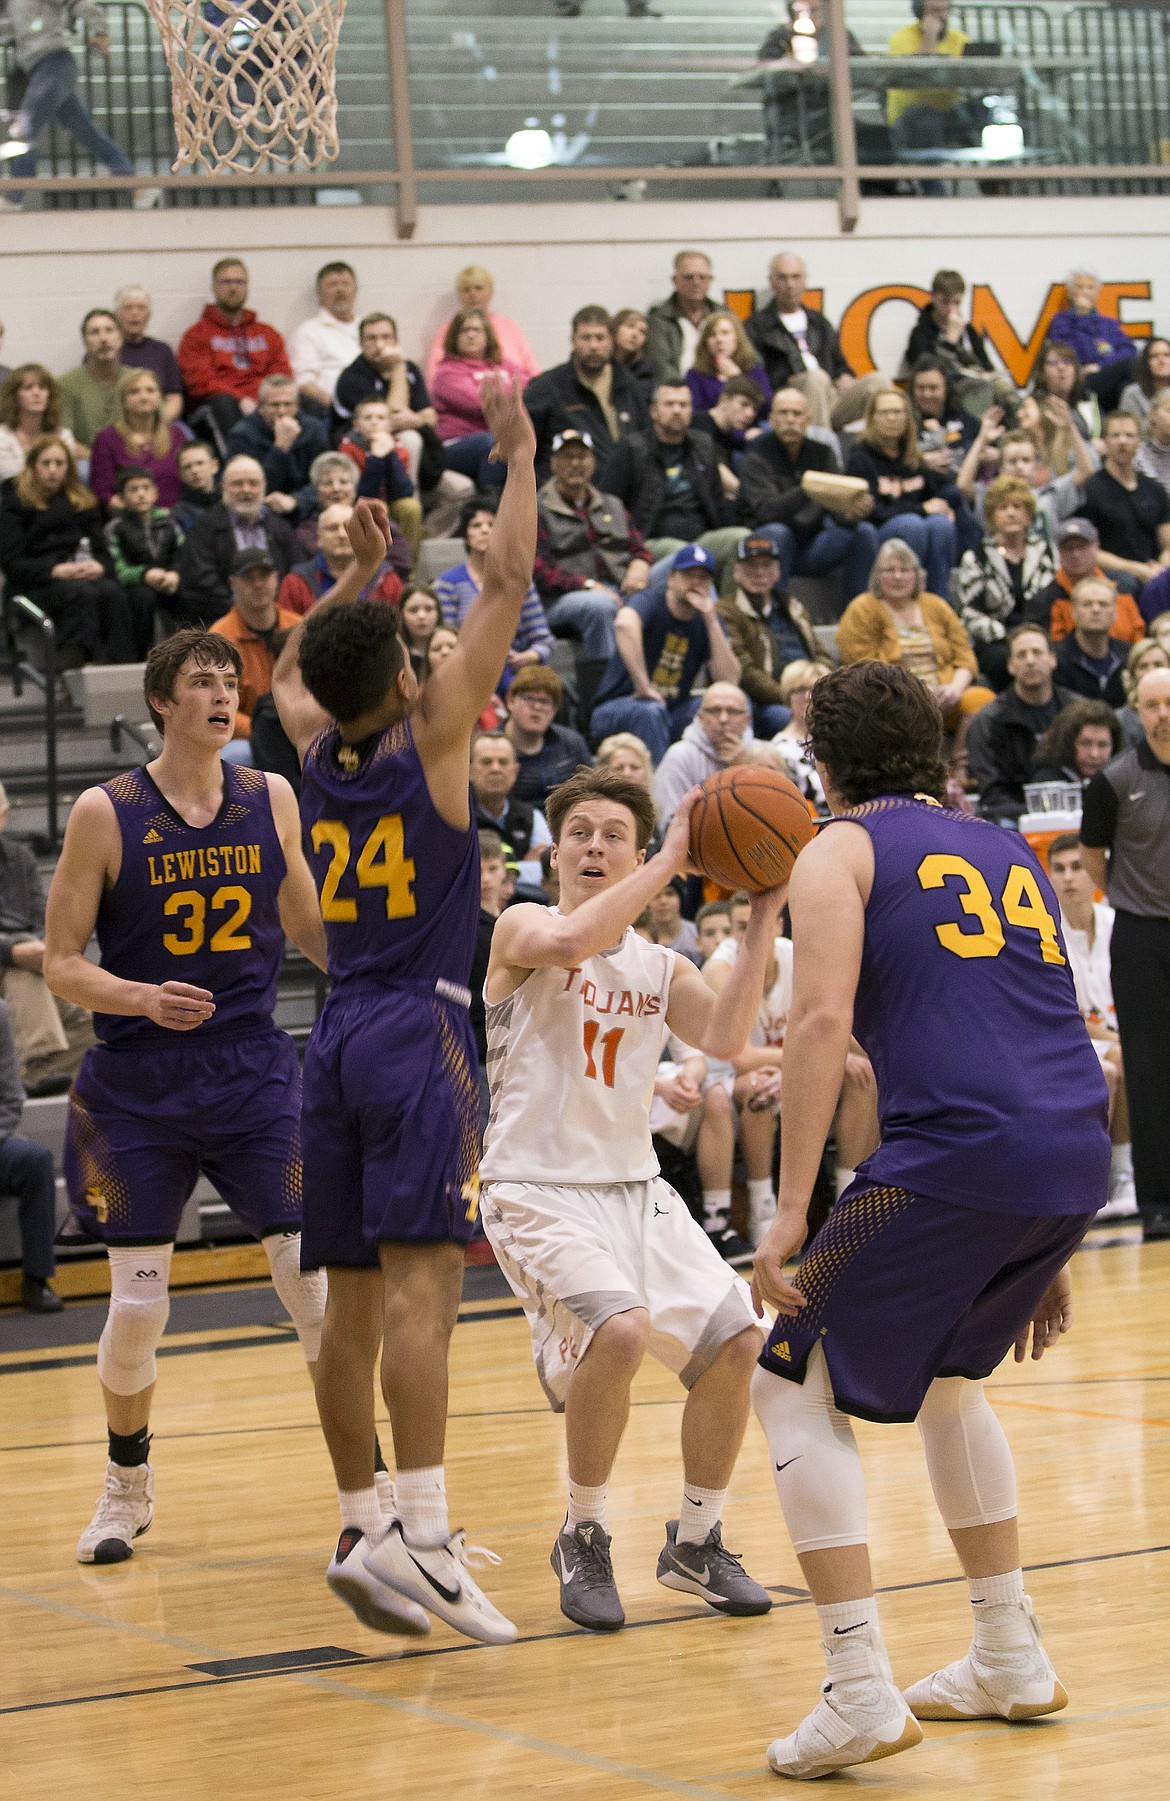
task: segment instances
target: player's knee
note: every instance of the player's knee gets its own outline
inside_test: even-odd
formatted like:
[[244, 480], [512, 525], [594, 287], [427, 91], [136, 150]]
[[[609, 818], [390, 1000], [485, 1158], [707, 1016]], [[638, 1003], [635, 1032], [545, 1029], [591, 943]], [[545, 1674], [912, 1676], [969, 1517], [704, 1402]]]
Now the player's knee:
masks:
[[726, 1120], [732, 1116], [732, 1101], [725, 1087], [720, 1083], [715, 1083], [708, 1089], [704, 1099], [704, 1117], [716, 1120]]
[[917, 1419], [935, 1499], [945, 1525], [950, 1531], [964, 1530], [1013, 1518], [1018, 1508], [1013, 1458], [1001, 1425], [986, 1396], [981, 1382], [956, 1377], [935, 1379], [929, 1387]]
[[300, 1233], [277, 1232], [266, 1236], [262, 1243], [269, 1262], [274, 1289], [293, 1322], [307, 1362], [315, 1364], [319, 1355], [327, 1292], [327, 1278], [324, 1270], [302, 1272], [300, 1268]]
[[98, 1346], [97, 1367], [100, 1380], [111, 1393], [133, 1396], [152, 1386], [157, 1376], [156, 1352], [169, 1315], [168, 1285], [172, 1246], [110, 1248], [111, 1292], [109, 1311]]
[[595, 1331], [589, 1348], [604, 1353], [607, 1360], [615, 1364], [628, 1366], [633, 1371], [639, 1367], [644, 1356], [649, 1334], [649, 1320], [645, 1309], [635, 1308], [611, 1316]]
[[762, 1334], [755, 1326], [748, 1326], [727, 1340], [720, 1348], [715, 1361], [726, 1373], [738, 1375], [745, 1382], [754, 1381], [752, 1371], [756, 1366], [762, 1343]]

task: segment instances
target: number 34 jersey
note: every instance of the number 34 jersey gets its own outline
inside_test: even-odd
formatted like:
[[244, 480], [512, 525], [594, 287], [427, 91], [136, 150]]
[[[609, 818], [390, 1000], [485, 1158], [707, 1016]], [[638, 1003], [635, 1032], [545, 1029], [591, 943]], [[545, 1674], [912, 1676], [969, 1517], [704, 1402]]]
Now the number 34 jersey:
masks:
[[1059, 924], [1058, 904], [1046, 876], [1025, 840], [988, 822], [967, 819], [928, 800], [891, 797], [868, 802], [843, 817], [867, 830], [874, 848], [874, 880], [865, 915], [864, 949], [855, 1001], [854, 1032], [869, 1055], [877, 1079], [882, 1143], [858, 1174], [877, 1184], [993, 1211], [1026, 1215], [1092, 1212], [1106, 1199], [1110, 1158], [1105, 1081], [1081, 1016]]
[[[157, 984], [177, 980], [212, 992], [216, 1013], [192, 1035], [200, 1043], [271, 1027], [283, 941], [277, 898], [287, 870], [262, 771], [223, 763], [223, 801], [213, 822], [202, 828], [190, 826], [168, 802], [145, 768], [130, 770], [102, 785], [115, 809], [121, 840], [119, 877], [101, 898], [96, 929], [103, 967], [125, 980]], [[111, 1046], [176, 1045], [176, 1035], [146, 1019], [95, 1013], [94, 1022], [98, 1039]]]
[[483, 1180], [597, 1186], [650, 1180], [660, 1171], [650, 1138], [649, 1109], [666, 1030], [666, 1011], [675, 963], [674, 952], [646, 942], [629, 927], [615, 949], [586, 959], [580, 967], [534, 969], [510, 998], [487, 1006], [487, 1071], [492, 1100], [480, 1173]]

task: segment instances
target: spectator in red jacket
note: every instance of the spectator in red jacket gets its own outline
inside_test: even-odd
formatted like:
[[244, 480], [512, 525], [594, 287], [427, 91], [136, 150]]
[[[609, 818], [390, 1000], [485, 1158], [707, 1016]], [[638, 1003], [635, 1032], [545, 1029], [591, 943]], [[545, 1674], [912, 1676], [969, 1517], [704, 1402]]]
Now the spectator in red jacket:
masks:
[[210, 430], [222, 461], [226, 457], [226, 435], [239, 419], [255, 411], [260, 383], [269, 374], [293, 376], [282, 335], [247, 308], [248, 273], [239, 257], [224, 257], [214, 265], [212, 273], [213, 302], [205, 307], [199, 320], [182, 336], [177, 354], [193, 422]]

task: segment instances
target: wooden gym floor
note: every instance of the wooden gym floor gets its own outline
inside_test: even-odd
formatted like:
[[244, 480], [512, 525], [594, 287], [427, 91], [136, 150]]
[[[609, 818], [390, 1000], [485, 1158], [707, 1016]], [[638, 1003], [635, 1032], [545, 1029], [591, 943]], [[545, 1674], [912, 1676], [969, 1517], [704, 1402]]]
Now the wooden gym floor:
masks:
[[[105, 1456], [89, 1345], [0, 1355], [0, 1646], [0, 1796], [107, 1801], [164, 1796], [170, 1801], [350, 1801], [429, 1797], [746, 1798], [781, 1792], [762, 1762], [767, 1740], [792, 1726], [814, 1701], [821, 1676], [814, 1616], [783, 1530], [761, 1434], [752, 1422], [729, 1505], [727, 1539], [777, 1597], [769, 1618], [737, 1622], [714, 1617], [653, 1580], [663, 1521], [677, 1509], [680, 1390], [656, 1365], [644, 1370], [611, 1492], [617, 1574], [630, 1623], [616, 1638], [591, 1638], [562, 1619], [547, 1555], [562, 1512], [563, 1440], [532, 1375], [525, 1325], [507, 1301], [470, 1304], [455, 1338], [448, 1476], [453, 1518], [505, 1559], [483, 1584], [520, 1626], [520, 1643], [500, 1650], [473, 1646], [440, 1625], [418, 1650], [368, 1632], [327, 1592], [322, 1575], [338, 1527], [334, 1493], [295, 1337], [264, 1324], [168, 1336], [155, 1415], [156, 1521], [129, 1564], [99, 1570], [76, 1565], [73, 1547], [99, 1490]], [[1028, 1582], [1071, 1702], [1067, 1714], [1032, 1725], [928, 1725], [921, 1748], [833, 1783], [894, 1801], [970, 1793], [986, 1801], [1034, 1796], [1122, 1801], [1160, 1791], [1170, 1750], [1165, 1630], [1170, 1612], [1170, 1245], [1143, 1246], [1107, 1232], [1075, 1260], [1078, 1315], [1073, 1336], [1038, 1366], [1003, 1367], [991, 1388], [1018, 1460]], [[931, 1502], [915, 1429], [859, 1427], [871, 1495], [871, 1530], [885, 1629], [898, 1677], [908, 1682], [962, 1652], [968, 1641], [967, 1599]]]

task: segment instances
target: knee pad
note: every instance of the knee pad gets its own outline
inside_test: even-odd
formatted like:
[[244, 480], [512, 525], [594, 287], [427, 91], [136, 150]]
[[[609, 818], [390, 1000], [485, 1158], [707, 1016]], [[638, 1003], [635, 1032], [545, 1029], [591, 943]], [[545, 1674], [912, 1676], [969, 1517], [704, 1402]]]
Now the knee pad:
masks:
[[752, 1381], [752, 1402], [767, 1439], [775, 1484], [794, 1549], [801, 1553], [865, 1543], [867, 1527], [866, 1500], [861, 1462], [850, 1421], [836, 1406], [823, 1353], [818, 1344], [810, 1355], [804, 1383], [798, 1384], [758, 1367]]
[[109, 1247], [111, 1294], [107, 1319], [98, 1345], [97, 1368], [102, 1384], [114, 1394], [133, 1396], [150, 1387], [157, 1378], [156, 1351], [169, 1316], [168, 1284], [173, 1245], [137, 1247]]
[[327, 1290], [327, 1276], [324, 1270], [302, 1273], [300, 1266], [301, 1234], [278, 1232], [264, 1237], [262, 1244], [269, 1261], [273, 1286], [294, 1324], [307, 1362], [316, 1363], [319, 1354]]
[[1014, 1462], [1000, 1422], [988, 1402], [981, 1383], [956, 1377], [935, 1379], [928, 1390], [917, 1419], [932, 1487], [942, 1520], [949, 1530], [961, 1530], [1013, 1518], [1018, 1510]]

